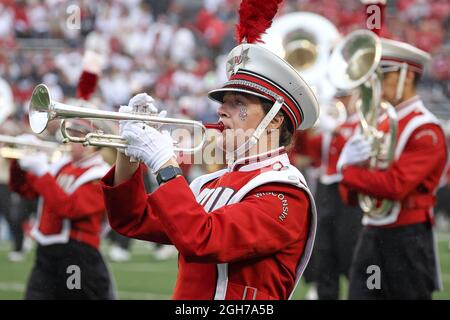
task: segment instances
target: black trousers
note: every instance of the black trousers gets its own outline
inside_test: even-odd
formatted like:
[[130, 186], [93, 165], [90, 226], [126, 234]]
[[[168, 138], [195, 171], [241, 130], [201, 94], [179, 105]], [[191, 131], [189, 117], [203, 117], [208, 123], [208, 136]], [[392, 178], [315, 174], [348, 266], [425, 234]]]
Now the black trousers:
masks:
[[8, 224], [11, 225], [11, 192], [9, 189], [7, 184], [0, 183], [0, 217], [2, 214], [5, 218]]
[[[427, 223], [391, 228], [364, 227], [359, 237], [353, 260], [350, 274], [349, 299], [431, 299], [433, 290], [438, 289], [437, 264], [435, 257], [433, 234], [432, 227]], [[367, 270], [371, 266], [378, 266], [381, 280], [379, 288], [369, 289], [368, 280], [375, 272]]]
[[10, 227], [12, 235], [13, 245], [13, 251], [22, 251], [23, 247], [24, 239], [24, 234], [23, 223], [36, 213], [37, 209], [37, 199], [32, 199], [32, 200], [24, 198], [17, 194], [13, 193], [11, 196], [12, 200], [11, 213]]
[[130, 250], [131, 244], [131, 238], [127, 237], [124, 236], [111, 229], [108, 233], [107, 237], [110, 239], [113, 244], [117, 245], [121, 248], [125, 250]]
[[359, 207], [350, 207], [344, 204], [340, 197], [337, 183], [327, 185], [319, 183], [317, 187], [316, 199], [318, 214], [318, 222], [316, 240], [313, 258], [317, 272], [317, 287], [319, 299], [331, 299], [335, 300], [339, 298], [339, 280], [341, 275], [348, 276], [354, 249], [361, 229], [361, 223], [362, 215]]
[[[35, 264], [30, 275], [24, 299], [31, 300], [76, 299], [84, 300], [105, 299], [114, 299], [115, 294], [110, 275], [103, 259], [99, 251], [87, 245], [77, 241], [71, 240], [67, 243], [63, 244], [56, 244], [45, 246], [39, 245], [37, 249]], [[74, 287], [75, 282], [73, 277], [77, 276], [73, 266], [79, 270], [80, 287]]]
[[434, 209], [436, 214], [437, 213], [441, 213], [445, 214], [449, 219], [450, 217], [450, 186], [448, 185], [447, 185], [439, 189], [436, 195], [437, 199], [437, 201], [436, 205]]
[[37, 200], [29, 200], [24, 198], [17, 194], [10, 191], [8, 185], [4, 184], [0, 184], [0, 215], [4, 215], [4, 216], [10, 228], [13, 245], [12, 251], [21, 251], [23, 247], [24, 234], [23, 231], [23, 222], [28, 219], [32, 213], [36, 212]]

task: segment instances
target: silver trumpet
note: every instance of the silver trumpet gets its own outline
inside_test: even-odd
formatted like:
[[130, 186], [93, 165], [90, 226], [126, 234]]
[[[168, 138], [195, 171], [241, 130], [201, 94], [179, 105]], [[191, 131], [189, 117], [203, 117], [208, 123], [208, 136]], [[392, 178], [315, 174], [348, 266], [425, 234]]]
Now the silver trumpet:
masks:
[[5, 135], [0, 135], [0, 143], [5, 145], [0, 147], [0, 157], [8, 159], [20, 159], [35, 152], [42, 151], [48, 154], [52, 162], [57, 160], [65, 153], [70, 151], [70, 146], [65, 146], [55, 142], [46, 141], [32, 142], [25, 142], [21, 139], [16, 137]]
[[52, 100], [47, 86], [43, 84], [38, 84], [33, 91], [29, 107], [29, 120], [32, 131], [38, 134], [45, 130], [49, 122], [56, 119], [63, 119], [61, 126], [61, 131], [65, 142], [81, 143], [85, 146], [94, 146], [120, 148], [127, 148], [127, 141], [119, 135], [107, 134], [101, 131], [92, 132], [82, 137], [75, 137], [68, 134], [67, 130], [66, 119], [71, 119], [114, 120], [118, 121], [123, 120], [127, 120], [143, 122], [151, 126], [158, 128], [162, 125], [167, 125], [180, 126], [189, 131], [194, 133], [200, 129], [201, 136], [198, 143], [191, 147], [181, 147], [179, 141], [174, 141], [174, 151], [190, 153], [194, 153], [202, 148], [206, 140], [206, 129], [212, 129], [223, 130], [223, 124], [203, 124], [197, 121], [191, 120], [160, 117], [151, 114], [127, 113], [99, 110], [73, 106], [54, 101]]

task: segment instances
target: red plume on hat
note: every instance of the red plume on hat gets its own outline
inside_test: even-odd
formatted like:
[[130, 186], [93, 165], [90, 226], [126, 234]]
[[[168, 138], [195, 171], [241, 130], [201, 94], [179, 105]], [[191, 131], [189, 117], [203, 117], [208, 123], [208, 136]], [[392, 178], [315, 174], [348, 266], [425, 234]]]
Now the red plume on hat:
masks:
[[83, 59], [83, 70], [79, 79], [77, 87], [76, 94], [77, 98], [85, 100], [90, 100], [91, 96], [95, 91], [97, 86], [99, 75], [100, 75], [103, 63], [103, 57], [99, 54], [95, 52], [90, 50], [86, 50]]
[[239, 22], [236, 27], [236, 38], [239, 43], [245, 41], [248, 43], [262, 42], [261, 36], [271, 25], [274, 17], [282, 0], [242, 0], [239, 10]]
[[[88, 108], [99, 108], [99, 106], [90, 103], [89, 101], [96, 90], [99, 77], [105, 62], [104, 55], [92, 50], [86, 49], [82, 61], [82, 69], [83, 69], [78, 82], [76, 92], [76, 97], [78, 100], [73, 101], [72, 104]], [[113, 133], [113, 129], [109, 127], [106, 122], [99, 120], [90, 120], [82, 118], [78, 119], [71, 119], [68, 123], [68, 129], [75, 130], [85, 133], [100, 129], [107, 133]]]
[[[236, 27], [236, 38], [240, 44], [231, 50], [227, 57], [226, 66], [228, 81], [220, 88], [212, 90], [208, 93], [209, 98], [223, 104], [224, 97], [227, 92], [238, 92], [242, 94], [250, 94], [273, 103], [271, 110], [265, 117], [273, 117], [279, 110], [283, 110], [293, 130], [297, 129], [301, 130], [311, 128], [316, 121], [319, 114], [319, 106], [312, 90], [295, 69], [286, 61], [268, 49], [254, 42], [262, 42], [261, 37], [271, 25], [282, 0], [243, 0], [239, 9], [239, 22]], [[265, 130], [266, 123], [272, 120], [263, 120], [256, 129], [252, 141]]]

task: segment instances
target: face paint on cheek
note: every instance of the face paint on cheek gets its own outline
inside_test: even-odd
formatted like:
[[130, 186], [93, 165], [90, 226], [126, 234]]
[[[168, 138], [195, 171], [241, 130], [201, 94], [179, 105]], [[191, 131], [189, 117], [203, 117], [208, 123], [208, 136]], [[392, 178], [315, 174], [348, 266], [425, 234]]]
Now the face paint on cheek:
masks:
[[241, 121], [245, 121], [246, 120], [248, 115], [247, 112], [247, 108], [243, 106], [244, 107], [240, 107], [239, 116], [239, 117]]

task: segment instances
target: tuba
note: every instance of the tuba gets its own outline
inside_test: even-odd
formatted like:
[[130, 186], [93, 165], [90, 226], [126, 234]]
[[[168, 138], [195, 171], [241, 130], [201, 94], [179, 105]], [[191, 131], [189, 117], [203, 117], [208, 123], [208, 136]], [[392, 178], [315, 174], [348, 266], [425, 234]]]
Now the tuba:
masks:
[[331, 50], [340, 37], [339, 33], [335, 26], [327, 19], [317, 14], [304, 12], [297, 12], [284, 15], [274, 20], [272, 25], [262, 37], [263, 43], [261, 45], [272, 51], [292, 65], [311, 86], [318, 86], [322, 80], [326, 78], [327, 64]]
[[[379, 67], [381, 58], [381, 42], [378, 36], [371, 31], [363, 30], [358, 30], [349, 34], [337, 45], [332, 54], [330, 62], [334, 69], [329, 69], [329, 77], [332, 83], [338, 88], [345, 90], [358, 89], [359, 97], [356, 107], [360, 122], [361, 131], [364, 136], [373, 140], [372, 151], [369, 161], [369, 168], [376, 169], [386, 169], [390, 165], [394, 158], [398, 125], [397, 115], [394, 107], [387, 102], [382, 101], [381, 72]], [[386, 199], [378, 199], [362, 194], [358, 194], [358, 202], [363, 212], [371, 218], [380, 219], [387, 215], [393, 206], [393, 202]], [[389, 119], [389, 132], [383, 132], [377, 129], [377, 125], [382, 114]]]
[[333, 99], [337, 89], [327, 80], [327, 71], [331, 51], [340, 38], [340, 34], [332, 22], [320, 15], [308, 12], [294, 12], [282, 16], [274, 20], [272, 25], [262, 37], [264, 43], [260, 44], [270, 50], [288, 62], [314, 90], [319, 100], [322, 107], [326, 114], [335, 120], [338, 125], [343, 123], [347, 118], [346, 107]]

